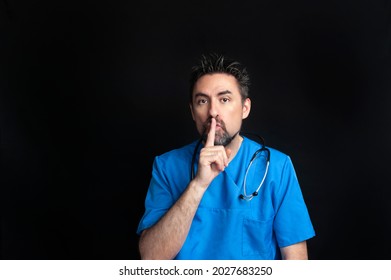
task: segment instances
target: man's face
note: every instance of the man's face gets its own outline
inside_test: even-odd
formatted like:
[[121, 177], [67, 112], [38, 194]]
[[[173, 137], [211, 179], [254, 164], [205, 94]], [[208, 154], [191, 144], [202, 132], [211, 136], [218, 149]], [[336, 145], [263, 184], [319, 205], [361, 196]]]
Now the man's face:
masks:
[[221, 73], [209, 74], [203, 76], [195, 83], [192, 95], [192, 100], [191, 109], [193, 120], [195, 121], [197, 129], [201, 136], [209, 132], [211, 118], [216, 118], [216, 124], [215, 145], [225, 145], [229, 144], [230, 138], [240, 131], [242, 120], [248, 117], [252, 103], [248, 97], [243, 103], [238, 84], [234, 76]]

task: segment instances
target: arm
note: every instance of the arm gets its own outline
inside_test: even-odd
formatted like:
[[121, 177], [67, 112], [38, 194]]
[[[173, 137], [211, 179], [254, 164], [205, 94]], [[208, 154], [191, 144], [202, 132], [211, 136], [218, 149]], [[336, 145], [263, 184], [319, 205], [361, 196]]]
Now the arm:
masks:
[[214, 146], [215, 131], [216, 123], [215, 119], [212, 119], [211, 127], [204, 147], [200, 152], [199, 167], [196, 176], [189, 184], [181, 196], [168, 211], [156, 224], [142, 232], [139, 243], [139, 247], [141, 259], [173, 259], [178, 253], [182, 247], [185, 241], [195, 214], [198, 208], [200, 202], [208, 186], [219, 173], [224, 170], [228, 163], [227, 154], [223, 146]]
[[142, 259], [173, 259], [181, 248], [187, 236], [194, 216], [203, 195], [204, 191], [200, 188], [192, 181], [179, 199], [161, 219], [158, 223], [142, 232], [139, 244], [140, 254]]
[[308, 260], [308, 256], [307, 249], [306, 241], [303, 241], [292, 245], [280, 248], [281, 253], [283, 261], [284, 260]]

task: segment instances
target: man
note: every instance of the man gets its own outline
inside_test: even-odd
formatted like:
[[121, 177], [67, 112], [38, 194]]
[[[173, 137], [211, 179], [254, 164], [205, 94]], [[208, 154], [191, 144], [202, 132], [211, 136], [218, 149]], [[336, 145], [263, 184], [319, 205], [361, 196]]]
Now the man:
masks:
[[[202, 56], [198, 66], [193, 67], [190, 88], [190, 110], [201, 140], [158, 156], [154, 160], [152, 176], [145, 203], [146, 210], [141, 220], [137, 231], [140, 236], [139, 246], [141, 259], [308, 259], [306, 241], [315, 235], [314, 230], [290, 158], [277, 150], [269, 148], [261, 149], [262, 145], [240, 134], [242, 121], [248, 117], [251, 107], [251, 101], [248, 96], [249, 78], [247, 72], [240, 63], [216, 54]], [[260, 175], [246, 181], [253, 157], [258, 151], [262, 154], [270, 154], [270, 165], [265, 161], [264, 183], [255, 184], [247, 183]], [[253, 191], [252, 195], [246, 194]]]

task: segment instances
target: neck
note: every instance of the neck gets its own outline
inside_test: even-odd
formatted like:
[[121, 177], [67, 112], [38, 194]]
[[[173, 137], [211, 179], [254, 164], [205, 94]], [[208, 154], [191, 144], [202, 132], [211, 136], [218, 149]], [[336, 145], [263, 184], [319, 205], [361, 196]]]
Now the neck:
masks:
[[236, 134], [234, 138], [232, 140], [226, 147], [227, 150], [227, 148], [231, 150], [231, 154], [229, 158], [229, 162], [234, 158], [238, 151], [242, 143], [243, 139], [244, 138], [239, 135], [240, 134]]

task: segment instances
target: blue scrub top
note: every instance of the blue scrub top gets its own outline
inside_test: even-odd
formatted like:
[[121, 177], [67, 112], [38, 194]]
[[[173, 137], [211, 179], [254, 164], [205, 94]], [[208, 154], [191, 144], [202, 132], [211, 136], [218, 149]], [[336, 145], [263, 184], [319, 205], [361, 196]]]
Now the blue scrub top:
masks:
[[[216, 177], [205, 192], [194, 218], [187, 238], [182, 248], [175, 259], [281, 259], [280, 248], [306, 240], [314, 236], [315, 234], [300, 188], [292, 163], [288, 156], [270, 147], [270, 164], [266, 179], [257, 196], [250, 201], [243, 200], [239, 198], [243, 191], [243, 183], [247, 167], [254, 153], [260, 148], [260, 144], [243, 136], [243, 141], [236, 155], [227, 168]], [[138, 226], [137, 233], [141, 234], [143, 230], [155, 224], [170, 208], [181, 195], [190, 181], [191, 160], [196, 145], [196, 141], [186, 146], [173, 150], [155, 158], [153, 166], [152, 176], [145, 202], [145, 212]], [[250, 171], [246, 181], [246, 190], [248, 195], [256, 190], [266, 167], [256, 168], [254, 164], [249, 171], [260, 170], [261, 176], [252, 183], [253, 176]], [[198, 156], [195, 163], [197, 167]]]

